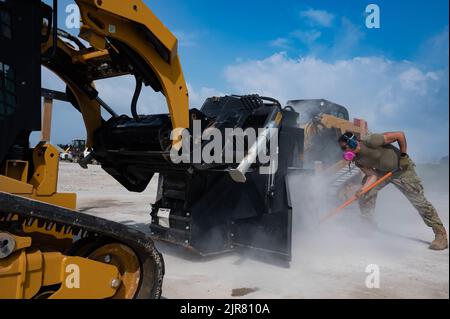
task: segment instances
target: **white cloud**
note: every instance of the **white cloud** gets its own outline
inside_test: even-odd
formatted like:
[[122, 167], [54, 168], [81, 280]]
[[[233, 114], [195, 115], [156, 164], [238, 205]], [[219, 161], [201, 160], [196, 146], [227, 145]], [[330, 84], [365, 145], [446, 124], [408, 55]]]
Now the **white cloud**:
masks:
[[314, 43], [315, 41], [319, 39], [322, 34], [320, 31], [314, 30], [309, 30], [305, 31], [301, 30], [297, 30], [297, 31], [292, 32], [292, 36], [298, 39], [305, 44], [310, 45]]
[[420, 46], [419, 52], [417, 58], [420, 62], [433, 67], [443, 67], [448, 66], [449, 56], [449, 28], [447, 25], [443, 30], [434, 36], [431, 37]]
[[289, 49], [291, 46], [291, 42], [289, 39], [280, 37], [270, 42], [270, 45], [274, 47], [285, 49]]
[[[359, 57], [330, 62], [311, 57], [292, 59], [284, 53], [279, 53], [262, 60], [247, 61], [228, 66], [225, 71], [225, 75], [232, 88], [241, 94], [256, 93], [277, 98], [284, 103], [290, 99], [303, 99], [324, 98], [346, 106], [349, 110], [352, 117], [365, 118], [373, 131], [405, 130], [408, 135], [412, 153], [421, 160], [429, 160], [433, 157], [448, 155], [448, 69], [424, 71], [412, 62], [394, 61], [378, 57]], [[427, 153], [421, 152], [423, 145], [427, 145]], [[433, 138], [429, 135], [432, 131]]]
[[[366, 34], [364, 32], [360, 27], [352, 23], [349, 19], [343, 17], [339, 20], [339, 24], [332, 36], [332, 41], [321, 41], [326, 31], [315, 28], [306, 28], [290, 32], [288, 35], [278, 38], [270, 43], [272, 46], [291, 52], [296, 49], [300, 52], [303, 50], [310, 55], [313, 56], [323, 57], [335, 60], [338, 59], [342, 59], [355, 56], [355, 52], [361, 52], [361, 40], [363, 40]], [[297, 45], [301, 43], [301, 47]]]
[[195, 108], [200, 109], [206, 99], [210, 97], [217, 96], [222, 96], [226, 94], [222, 92], [213, 88], [205, 87], [201, 87], [201, 88], [197, 90], [192, 86], [188, 83], [187, 85], [188, 87], [190, 104], [190, 108]]
[[328, 55], [336, 59], [345, 58], [351, 56], [352, 58], [355, 54], [353, 53], [359, 49], [361, 40], [365, 37], [365, 33], [361, 29], [360, 27], [354, 24], [347, 18], [344, 17], [340, 19], [340, 27], [333, 40], [332, 45], [328, 49]]
[[323, 27], [331, 27], [333, 23], [335, 16], [335, 15], [323, 10], [317, 10], [310, 8], [310, 9], [303, 11], [300, 12], [300, 17], [305, 18], [307, 22], [311, 24], [311, 25], [315, 25]]
[[411, 67], [399, 74], [398, 79], [401, 86], [404, 90], [413, 92], [418, 95], [424, 96], [428, 93], [428, 80], [439, 80], [439, 76], [435, 72], [431, 72], [425, 73], [414, 67]]

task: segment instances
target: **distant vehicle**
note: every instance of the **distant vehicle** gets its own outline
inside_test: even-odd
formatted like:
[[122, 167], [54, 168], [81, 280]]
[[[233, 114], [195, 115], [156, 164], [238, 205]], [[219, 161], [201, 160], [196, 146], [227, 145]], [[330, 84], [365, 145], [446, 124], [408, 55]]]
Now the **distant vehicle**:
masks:
[[86, 147], [86, 140], [82, 139], [74, 139], [71, 143], [62, 147], [65, 151], [60, 154], [60, 159], [62, 160], [79, 163], [77, 162], [79, 162], [87, 156], [90, 152]]
[[73, 161], [73, 157], [69, 152], [63, 151], [65, 152], [60, 153], [60, 159], [64, 161]]

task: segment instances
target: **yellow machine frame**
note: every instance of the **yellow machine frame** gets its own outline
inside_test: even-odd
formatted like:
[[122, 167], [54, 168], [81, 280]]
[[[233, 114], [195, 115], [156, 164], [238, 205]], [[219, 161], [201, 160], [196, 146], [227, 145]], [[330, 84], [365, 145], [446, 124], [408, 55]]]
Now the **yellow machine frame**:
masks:
[[55, 205], [72, 209], [76, 209], [76, 194], [72, 193], [58, 193], [57, 191], [59, 164], [59, 151], [53, 146], [44, 142], [40, 142], [35, 148], [33, 153], [34, 172], [30, 179], [28, 176], [29, 163], [25, 161], [7, 161], [4, 170], [4, 175], [0, 175], [0, 191], [14, 194]]
[[[150, 10], [141, 0], [122, 1], [112, 0], [75, 0], [79, 7], [82, 19], [80, 37], [89, 42], [92, 47], [88, 52], [82, 52], [58, 37], [57, 47], [71, 57], [73, 64], [84, 63], [97, 59], [108, 59], [110, 53], [106, 50], [106, 38], [114, 38], [129, 46], [149, 65], [159, 80], [167, 102], [174, 132], [173, 143], [177, 143], [181, 137], [180, 129], [189, 128], [189, 96], [178, 54], [178, 43], [175, 37]], [[54, 228], [42, 230], [36, 222], [31, 225], [24, 225], [24, 235], [19, 236], [0, 231], [0, 235], [9, 237], [14, 240], [15, 246], [11, 255], [4, 259], [0, 259], [0, 298], [28, 298], [39, 297], [39, 291], [42, 286], [59, 285], [50, 298], [74, 299], [79, 298], [109, 298], [116, 294], [120, 277], [117, 267], [86, 258], [66, 256], [58, 251], [46, 252], [32, 246], [32, 233], [49, 235], [58, 240], [71, 239], [71, 235], [63, 235]], [[57, 192], [59, 160], [59, 151], [48, 142], [42, 141], [33, 150], [33, 164], [26, 161], [7, 161], [0, 169], [0, 191], [71, 209], [76, 209], [76, 194]], [[85, 124], [87, 136], [87, 147], [92, 147], [94, 131], [101, 126], [100, 104], [97, 100], [90, 98], [71, 81], [70, 76], [53, 71], [65, 82], [77, 100]], [[166, 61], [135, 26], [144, 26], [162, 44], [169, 54]], [[70, 289], [65, 282], [71, 275], [69, 270], [71, 265], [77, 265], [81, 275], [81, 289]], [[53, 46], [53, 40], [50, 36], [48, 41], [40, 47], [43, 53]], [[34, 169], [29, 177], [30, 164]]]

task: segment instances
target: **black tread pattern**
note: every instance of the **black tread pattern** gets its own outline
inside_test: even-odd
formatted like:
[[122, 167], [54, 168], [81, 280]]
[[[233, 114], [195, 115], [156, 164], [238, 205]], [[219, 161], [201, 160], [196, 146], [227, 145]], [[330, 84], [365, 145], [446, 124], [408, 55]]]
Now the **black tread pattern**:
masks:
[[[57, 225], [57, 229], [65, 230], [69, 229], [81, 237], [96, 236], [123, 243], [133, 249], [140, 259], [144, 274], [143, 284], [136, 298], [140, 299], [145, 298], [159, 299], [161, 297], [163, 280], [165, 269], [163, 258], [156, 248], [151, 238], [145, 234], [135, 229], [126, 226], [122, 224], [97, 217], [81, 213], [64, 208], [6, 193], [0, 192], [0, 222], [8, 216], [18, 215], [24, 220], [32, 220], [37, 219], [40, 224]], [[152, 287], [149, 287], [145, 277], [153, 283]]]

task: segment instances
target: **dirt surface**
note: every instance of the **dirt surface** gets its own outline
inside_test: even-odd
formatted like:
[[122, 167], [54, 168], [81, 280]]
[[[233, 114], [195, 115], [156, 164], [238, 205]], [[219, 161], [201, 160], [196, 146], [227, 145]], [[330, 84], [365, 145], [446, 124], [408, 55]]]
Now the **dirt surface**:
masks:
[[[163, 296], [169, 298], [449, 298], [449, 251], [435, 252], [427, 248], [433, 237], [432, 231], [424, 225], [416, 211], [397, 190], [389, 186], [380, 193], [376, 216], [378, 227], [362, 222], [356, 207], [352, 207], [326, 224], [320, 226], [313, 224], [306, 228], [300, 225], [301, 215], [310, 213], [301, 210], [301, 203], [294, 203], [293, 258], [289, 268], [275, 261], [237, 253], [209, 258], [199, 258], [179, 248], [157, 242], [157, 247], [164, 255], [166, 270], [163, 288]], [[78, 211], [117, 221], [148, 233], [150, 205], [155, 200], [156, 178], [143, 194], [129, 193], [117, 182], [101, 170], [100, 166], [90, 166], [88, 170], [82, 170], [77, 164], [61, 163], [59, 192], [78, 192]], [[447, 228], [449, 220], [448, 166], [444, 174], [439, 166], [427, 166], [419, 170], [419, 175], [423, 176], [427, 195], [438, 210]], [[379, 269], [379, 288], [368, 289], [366, 285], [367, 271]]]

